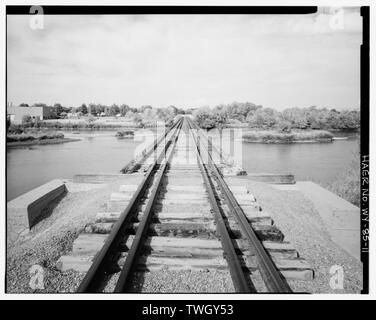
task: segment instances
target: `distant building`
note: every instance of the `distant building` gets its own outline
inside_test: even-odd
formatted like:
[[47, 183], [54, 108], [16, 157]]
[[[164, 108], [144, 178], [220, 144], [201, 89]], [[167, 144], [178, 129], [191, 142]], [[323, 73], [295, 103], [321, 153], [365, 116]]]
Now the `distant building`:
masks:
[[43, 106], [30, 106], [32, 107], [24, 106], [18, 106], [8, 105], [7, 108], [7, 115], [12, 123], [21, 123], [22, 121], [23, 116], [28, 115], [30, 115], [33, 120], [38, 120], [36, 119], [42, 120], [50, 118], [53, 114], [52, 109], [51, 107]]

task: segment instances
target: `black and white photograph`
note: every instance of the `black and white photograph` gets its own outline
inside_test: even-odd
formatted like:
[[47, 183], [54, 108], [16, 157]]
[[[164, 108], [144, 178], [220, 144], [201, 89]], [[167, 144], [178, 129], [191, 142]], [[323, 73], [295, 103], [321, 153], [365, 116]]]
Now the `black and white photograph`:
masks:
[[[66, 5], [5, 5], [5, 106], [3, 112], [5, 179], [4, 246], [5, 294], [54, 294], [105, 294], [116, 293], [142, 298], [146, 294], [234, 294], [265, 294], [318, 295], [368, 294], [369, 281], [369, 210], [369, 6], [238, 7], [222, 6], [114, 6]], [[144, 314], [154, 314], [151, 304]], [[231, 314], [228, 306], [221, 311]]]

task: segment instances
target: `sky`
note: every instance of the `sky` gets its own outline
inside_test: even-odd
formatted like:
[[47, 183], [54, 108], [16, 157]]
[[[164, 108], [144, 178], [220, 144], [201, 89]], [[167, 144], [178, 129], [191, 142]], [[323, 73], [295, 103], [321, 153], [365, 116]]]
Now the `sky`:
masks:
[[151, 105], [157, 107], [172, 105], [185, 108], [216, 105], [236, 101], [243, 102], [247, 101], [280, 110], [290, 107], [315, 106], [342, 109], [359, 108], [360, 94], [360, 48], [362, 36], [362, 20], [357, 8], [348, 8], [335, 12], [327, 8], [321, 8], [316, 14], [302, 15], [102, 15], [43, 16], [43, 29], [31, 29], [29, 16], [7, 16], [7, 100], [13, 104], [42, 102], [49, 104], [60, 103], [66, 106], [77, 106], [83, 103], [126, 104], [132, 106]]

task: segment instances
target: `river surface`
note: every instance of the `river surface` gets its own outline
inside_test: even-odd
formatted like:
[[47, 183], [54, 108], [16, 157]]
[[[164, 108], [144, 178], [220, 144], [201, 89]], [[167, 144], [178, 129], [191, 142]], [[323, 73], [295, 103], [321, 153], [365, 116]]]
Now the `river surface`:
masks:
[[11, 200], [20, 195], [53, 179], [60, 178], [71, 179], [75, 174], [82, 173], [105, 172], [118, 173], [129, 161], [133, 159], [134, 150], [139, 143], [131, 139], [118, 139], [114, 137], [115, 133], [103, 133], [71, 135], [65, 133], [65, 137], [79, 138], [83, 140], [75, 142], [51, 145], [37, 145], [26, 148], [9, 148], [7, 151], [7, 201]]
[[[227, 153], [235, 155], [241, 153], [241, 156], [236, 159], [248, 173], [267, 173], [294, 174], [296, 180], [311, 180], [324, 183], [329, 182], [350, 165], [359, 155], [359, 134], [355, 133], [350, 133], [338, 132], [333, 134], [340, 139], [329, 143], [306, 143], [284, 144], [242, 143], [241, 138], [243, 132], [234, 133], [233, 145], [240, 142], [241, 146], [230, 146], [226, 141], [231, 141], [229, 129], [223, 130], [222, 141], [222, 147]], [[215, 145], [219, 144], [218, 133], [212, 130], [209, 134], [213, 139]]]
[[339, 140], [332, 143], [307, 144], [277, 145], [257, 144], [243, 143], [243, 167], [248, 172], [255, 172], [260, 173], [264, 172], [273, 173], [287, 173], [294, 174], [296, 180], [311, 180], [324, 182], [328, 182], [332, 180], [347, 167], [348, 167], [359, 152], [359, 143], [355, 140]]
[[[8, 148], [7, 153], [7, 201], [11, 200], [18, 196], [55, 178], [62, 178], [69, 179], [79, 173], [107, 172], [116, 173], [133, 158], [135, 149], [141, 143], [130, 139], [118, 139], [114, 137], [115, 132], [105, 133], [82, 133], [78, 135], [65, 134], [66, 137], [80, 138], [82, 141], [53, 145], [31, 146], [27, 148]], [[359, 151], [359, 138], [351, 137], [347, 140], [337, 140], [332, 143], [306, 144], [275, 144], [241, 143], [242, 154], [241, 158], [243, 168], [250, 173], [290, 173], [295, 175], [296, 180], [306, 180], [310, 179], [316, 181], [329, 182], [345, 169], [357, 155]], [[229, 133], [224, 131], [224, 135]]]

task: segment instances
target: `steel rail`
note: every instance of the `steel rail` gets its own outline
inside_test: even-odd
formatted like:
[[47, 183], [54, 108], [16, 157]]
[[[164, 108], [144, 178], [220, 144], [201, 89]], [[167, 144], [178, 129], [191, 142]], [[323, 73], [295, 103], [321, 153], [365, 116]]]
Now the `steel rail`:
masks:
[[[287, 283], [275, 266], [252, 227], [250, 225], [242, 209], [221, 175], [210, 154], [208, 154], [209, 164], [210, 167], [218, 184], [228, 206], [230, 211], [234, 214], [243, 235], [248, 241], [255, 253], [257, 258], [257, 261], [261, 275], [269, 292], [278, 293], [291, 293], [292, 291]], [[191, 126], [195, 125], [190, 119], [189, 121]], [[197, 125], [196, 128], [200, 130]]]
[[[173, 129], [177, 127], [177, 125], [181, 119], [180, 119], [174, 123], [171, 127], [162, 134], [159, 138], [157, 136], [154, 140], [152, 145], [151, 143], [145, 150], [147, 150], [140, 160], [137, 162], [143, 162], [149, 157], [152, 152], [156, 150], [157, 146], [162, 142], [162, 140], [166, 138], [166, 137], [172, 130]], [[127, 169], [131, 165], [134, 160], [132, 160], [119, 171], [125, 174]], [[134, 164], [131, 171], [132, 173], [134, 169], [135, 171], [136, 164]]]
[[202, 159], [197, 142], [194, 138], [193, 133], [188, 129], [196, 146], [195, 151], [196, 151], [198, 164], [207, 190], [211, 207], [214, 214], [217, 229], [224, 252], [224, 256], [229, 266], [230, 273], [236, 292], [243, 293], [256, 293], [256, 290], [251, 280], [246, 278], [233, 244], [224, 221], [213, 190], [214, 188], [210, 181], [209, 176]]
[[151, 219], [152, 215], [152, 210], [154, 206], [161, 184], [163, 177], [170, 162], [173, 156], [176, 145], [177, 138], [181, 129], [182, 123], [179, 123], [178, 132], [175, 132], [174, 135], [170, 141], [172, 140], [172, 145], [169, 150], [169, 154], [167, 158], [160, 168], [156, 177], [156, 181], [153, 185], [153, 190], [151, 194], [147, 205], [144, 211], [143, 216], [138, 228], [130, 249], [128, 252], [127, 257], [122, 268], [122, 270], [114, 290], [115, 293], [121, 293], [126, 292], [131, 280], [131, 276], [135, 268], [137, 263], [137, 259], [143, 246], [143, 240], [147, 233]]
[[[105, 274], [107, 262], [116, 250], [116, 248], [122, 240], [123, 232], [130, 223], [133, 214], [137, 208], [142, 197], [156, 170], [161, 158], [162, 160], [165, 152], [168, 148], [171, 141], [170, 139], [166, 144], [160, 155], [150, 167], [134, 194], [130, 200], [127, 206], [122, 212], [118, 220], [114, 225], [110, 233], [100, 251], [96, 255], [91, 265], [84, 278], [81, 282], [76, 292], [83, 293], [95, 292], [99, 285], [102, 277], [100, 276]], [[179, 119], [178, 121], [181, 126], [183, 119]], [[178, 129], [178, 127], [175, 127], [175, 134]]]

